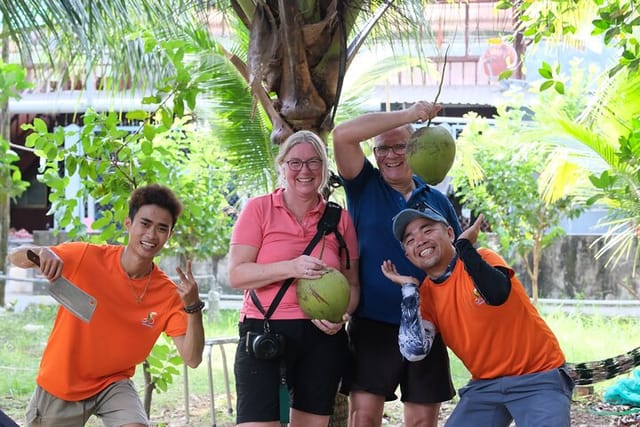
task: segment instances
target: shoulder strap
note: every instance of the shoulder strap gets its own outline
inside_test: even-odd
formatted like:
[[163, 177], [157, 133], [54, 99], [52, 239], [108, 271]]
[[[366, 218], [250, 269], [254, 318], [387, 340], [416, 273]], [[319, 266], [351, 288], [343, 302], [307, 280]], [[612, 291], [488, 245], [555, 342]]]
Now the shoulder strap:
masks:
[[[337, 225], [339, 221], [341, 213], [341, 207], [336, 203], [329, 201], [321, 218], [318, 223], [318, 228], [316, 233], [303, 252], [304, 255], [309, 255], [313, 249], [324, 235], [328, 234], [333, 231], [337, 237], [341, 250], [343, 246], [346, 250], [346, 244], [337, 229]], [[294, 278], [287, 278], [284, 282], [272, 302], [268, 311], [265, 311], [257, 296], [255, 290], [251, 288], [250, 295], [253, 303], [264, 316], [268, 320], [274, 312], [289, 286], [293, 282]], [[347, 268], [349, 268], [349, 258], [347, 249]]]
[[348, 249], [345, 241], [338, 229], [338, 225], [341, 217], [341, 213], [342, 209], [340, 205], [334, 202], [330, 201], [327, 204], [325, 212], [322, 218], [318, 224], [318, 229], [322, 231], [323, 235], [333, 232], [339, 244], [339, 257], [341, 258], [343, 249], [345, 250], [346, 256], [346, 268], [350, 269], [350, 259]]

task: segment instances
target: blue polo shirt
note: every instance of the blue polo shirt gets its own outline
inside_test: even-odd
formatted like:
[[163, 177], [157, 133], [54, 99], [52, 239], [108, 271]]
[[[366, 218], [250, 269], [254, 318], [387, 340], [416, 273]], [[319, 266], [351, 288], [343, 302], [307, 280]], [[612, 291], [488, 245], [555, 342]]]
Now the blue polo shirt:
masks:
[[401, 246], [392, 233], [392, 218], [398, 212], [419, 202], [424, 202], [441, 211], [453, 229], [456, 237], [462, 232], [455, 210], [445, 195], [438, 190], [428, 185], [417, 176], [413, 177], [416, 187], [407, 202], [401, 193], [395, 190], [385, 182], [379, 170], [373, 166], [369, 160], [365, 159], [363, 170], [352, 180], [343, 180], [347, 199], [348, 210], [354, 222], [358, 238], [360, 279], [361, 292], [359, 305], [356, 312], [357, 316], [399, 325], [400, 321], [401, 287], [388, 280], [381, 271], [381, 266], [384, 260], [391, 259], [401, 274], [412, 275], [422, 281], [426, 274], [416, 267], [407, 259]]

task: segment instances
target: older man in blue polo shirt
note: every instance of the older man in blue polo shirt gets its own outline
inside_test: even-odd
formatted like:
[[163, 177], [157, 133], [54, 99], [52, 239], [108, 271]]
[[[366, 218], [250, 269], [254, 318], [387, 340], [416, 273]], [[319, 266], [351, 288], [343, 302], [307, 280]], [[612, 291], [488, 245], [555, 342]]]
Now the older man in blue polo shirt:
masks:
[[[349, 336], [354, 353], [355, 365], [344, 385], [350, 396], [350, 426], [380, 426], [385, 401], [397, 399], [395, 393], [399, 385], [404, 406], [404, 421], [406, 426], [436, 427], [440, 403], [451, 399], [455, 393], [450, 376], [448, 354], [439, 335], [428, 357], [418, 362], [410, 362], [403, 358], [398, 347], [398, 333], [401, 315], [401, 289], [381, 274], [380, 264], [388, 258], [401, 270], [422, 280], [425, 273], [409, 262], [391, 231], [392, 218], [403, 209], [427, 203], [444, 213], [456, 236], [462, 232], [455, 210], [444, 194], [428, 185], [412, 172], [406, 160], [407, 143], [413, 131], [412, 123], [429, 120], [441, 109], [433, 104], [421, 101], [404, 110], [389, 112], [369, 113], [338, 125], [333, 132], [334, 153], [339, 173], [344, 183], [349, 211], [356, 227], [360, 254], [360, 274], [361, 292], [360, 303], [349, 324]], [[374, 137], [374, 151], [376, 168], [365, 156], [360, 143]]]

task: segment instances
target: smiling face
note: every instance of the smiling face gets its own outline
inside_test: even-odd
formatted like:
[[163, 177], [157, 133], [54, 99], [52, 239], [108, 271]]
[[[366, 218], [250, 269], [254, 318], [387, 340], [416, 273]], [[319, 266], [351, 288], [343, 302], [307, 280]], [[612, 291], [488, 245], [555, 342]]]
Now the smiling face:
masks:
[[402, 242], [407, 258], [416, 266], [424, 271], [431, 277], [438, 277], [446, 271], [448, 265], [455, 253], [455, 249], [452, 244], [454, 236], [452, 228], [442, 223], [433, 221], [425, 218], [417, 218], [410, 222], [405, 229], [403, 236]]
[[[407, 144], [411, 135], [411, 129], [405, 126], [388, 131], [378, 136], [375, 140], [375, 145], [374, 154], [377, 165], [385, 181], [391, 184], [403, 185], [412, 180], [412, 172], [406, 160], [406, 145], [404, 150], [399, 150], [402, 144]], [[388, 149], [378, 150], [378, 147], [389, 147], [397, 149]], [[385, 151], [383, 154], [379, 151]]]
[[317, 195], [323, 180], [323, 171], [325, 167], [323, 161], [312, 144], [307, 142], [302, 142], [292, 147], [281, 162], [282, 172], [285, 178], [287, 190], [292, 192], [300, 196]]
[[134, 253], [139, 257], [145, 259], [153, 259], [165, 245], [171, 235], [172, 229], [173, 218], [169, 210], [154, 204], [147, 204], [140, 207], [132, 219], [127, 217], [125, 221], [125, 225], [128, 231], [129, 239], [127, 250]]

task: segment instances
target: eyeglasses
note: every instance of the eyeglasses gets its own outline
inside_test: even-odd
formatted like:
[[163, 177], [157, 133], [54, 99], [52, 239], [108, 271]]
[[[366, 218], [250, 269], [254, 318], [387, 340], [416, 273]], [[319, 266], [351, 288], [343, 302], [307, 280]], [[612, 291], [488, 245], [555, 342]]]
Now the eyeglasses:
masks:
[[285, 162], [288, 166], [290, 170], [294, 171], [298, 171], [302, 170], [303, 166], [306, 165], [310, 171], [314, 171], [319, 169], [322, 167], [323, 161], [318, 158], [312, 158], [308, 160], [303, 161], [299, 159], [292, 159]]
[[374, 148], [374, 153], [379, 156], [383, 157], [389, 154], [391, 149], [396, 155], [402, 155], [406, 153], [407, 147], [407, 143], [401, 143], [391, 146], [382, 145]]

